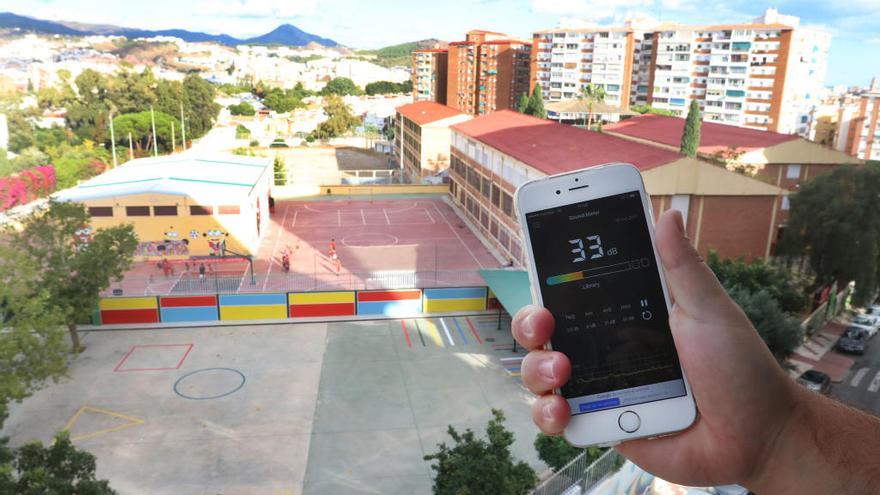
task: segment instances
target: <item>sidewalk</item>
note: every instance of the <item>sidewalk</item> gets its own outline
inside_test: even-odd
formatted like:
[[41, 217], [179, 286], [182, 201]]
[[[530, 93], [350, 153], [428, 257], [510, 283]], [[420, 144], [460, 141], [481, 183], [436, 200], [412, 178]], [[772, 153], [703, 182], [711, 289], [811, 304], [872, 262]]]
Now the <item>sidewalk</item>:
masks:
[[846, 375], [856, 360], [837, 352], [833, 348], [838, 339], [848, 325], [847, 320], [841, 315], [828, 322], [825, 326], [795, 350], [793, 355], [789, 358], [789, 362], [794, 368], [788, 372], [795, 378], [808, 369], [815, 369], [828, 374], [833, 382], [840, 382]]

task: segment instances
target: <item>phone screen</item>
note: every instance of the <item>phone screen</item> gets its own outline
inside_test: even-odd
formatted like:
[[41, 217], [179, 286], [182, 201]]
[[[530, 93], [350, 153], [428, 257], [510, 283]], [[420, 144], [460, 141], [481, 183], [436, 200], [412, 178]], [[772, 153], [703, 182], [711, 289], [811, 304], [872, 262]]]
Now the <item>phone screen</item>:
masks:
[[526, 217], [544, 306], [554, 315], [556, 327], [551, 342], [553, 349], [565, 353], [572, 362], [572, 377], [561, 391], [571, 407], [572, 415], [685, 396], [686, 389], [668, 322], [668, 315], [641, 197], [638, 191], [625, 193], [529, 213]]

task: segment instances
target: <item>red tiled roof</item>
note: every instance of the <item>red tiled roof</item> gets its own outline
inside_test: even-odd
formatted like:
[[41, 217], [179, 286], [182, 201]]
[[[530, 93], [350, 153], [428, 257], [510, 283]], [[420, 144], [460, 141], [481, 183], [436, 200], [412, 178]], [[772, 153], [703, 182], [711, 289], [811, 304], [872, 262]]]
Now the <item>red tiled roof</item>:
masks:
[[396, 111], [419, 125], [423, 125], [463, 114], [455, 109], [444, 105], [429, 101], [421, 101], [396, 107]]
[[467, 45], [471, 45], [475, 44], [475, 42], [467, 41], [456, 41], [454, 42], [449, 42], [448, 45], [452, 46]]
[[642, 171], [667, 164], [683, 158], [681, 154], [652, 146], [636, 143], [612, 136], [533, 117], [509, 110], [504, 110], [451, 126], [455, 130], [504, 153], [540, 171], [550, 175], [615, 161], [631, 163]]
[[[703, 121], [701, 128], [701, 136], [699, 152], [709, 154], [731, 147], [735, 147], [742, 151], [749, 151], [769, 147], [798, 138], [798, 136], [778, 133]], [[653, 114], [645, 114], [605, 126], [606, 131], [646, 140], [679, 148], [685, 120], [684, 118], [661, 116]]]

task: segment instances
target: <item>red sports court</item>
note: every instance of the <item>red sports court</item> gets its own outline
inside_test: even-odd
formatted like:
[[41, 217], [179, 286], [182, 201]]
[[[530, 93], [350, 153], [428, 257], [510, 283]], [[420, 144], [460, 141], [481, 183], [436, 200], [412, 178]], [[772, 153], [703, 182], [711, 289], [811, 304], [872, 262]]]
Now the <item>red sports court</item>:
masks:
[[[166, 277], [157, 262], [137, 262], [121, 281], [112, 284], [106, 295], [155, 295], [224, 292], [262, 292], [456, 286], [485, 285], [476, 271], [483, 268], [497, 268], [500, 264], [449, 205], [438, 197], [407, 199], [278, 201], [271, 219], [271, 227], [264, 235], [259, 251], [255, 254], [252, 271], [247, 260], [235, 257], [215, 258], [196, 258], [174, 262], [172, 273]], [[290, 271], [285, 273], [282, 264], [283, 252], [289, 253]], [[335, 238], [339, 272], [332, 257], [331, 240]], [[205, 264], [204, 277], [199, 274], [200, 264]]]

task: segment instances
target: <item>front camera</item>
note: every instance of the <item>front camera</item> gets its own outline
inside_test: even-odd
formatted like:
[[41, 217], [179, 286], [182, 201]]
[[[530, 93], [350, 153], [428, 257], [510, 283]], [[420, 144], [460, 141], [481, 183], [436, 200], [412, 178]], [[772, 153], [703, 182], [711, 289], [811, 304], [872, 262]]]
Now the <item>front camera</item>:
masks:
[[556, 190], [556, 194], [558, 195], [562, 193], [561, 192], [560, 190]]

